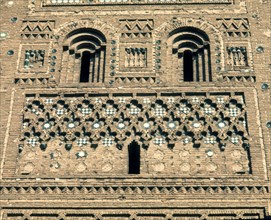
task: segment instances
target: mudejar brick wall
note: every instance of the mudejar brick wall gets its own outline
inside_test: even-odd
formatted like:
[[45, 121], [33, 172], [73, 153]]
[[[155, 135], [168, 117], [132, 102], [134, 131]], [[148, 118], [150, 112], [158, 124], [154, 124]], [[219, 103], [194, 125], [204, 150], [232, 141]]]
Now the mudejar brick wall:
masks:
[[189, 1], [127, 0], [49, 0], [11, 1], [3, 0], [1, 4], [1, 113], [1, 219], [101, 219], [138, 220], [147, 219], [269, 219], [271, 210], [270, 191], [270, 140], [271, 123], [270, 98], [271, 79], [270, 40], [271, 36], [270, 21], [270, 0], [193, 0]]

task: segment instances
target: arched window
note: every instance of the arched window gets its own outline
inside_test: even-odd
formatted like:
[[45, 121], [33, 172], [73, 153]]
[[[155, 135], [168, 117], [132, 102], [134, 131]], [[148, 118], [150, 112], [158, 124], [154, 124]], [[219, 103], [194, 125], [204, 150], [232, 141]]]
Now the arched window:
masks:
[[129, 162], [128, 173], [131, 174], [140, 174], [140, 147], [136, 141], [134, 141], [128, 146]]
[[179, 28], [171, 32], [168, 37], [168, 44], [172, 46], [173, 61], [172, 63], [174, 69], [174, 66], [182, 77], [183, 81], [189, 82], [194, 81], [200, 82], [205, 81], [212, 81], [210, 53], [210, 43], [209, 38], [206, 33], [196, 28], [188, 27]]
[[67, 76], [65, 81], [79, 82], [104, 83], [105, 73], [106, 47], [106, 39], [104, 35], [99, 31], [94, 29], [88, 28], [81, 28], [73, 31], [66, 36], [63, 47], [63, 72], [65, 71], [71, 74], [75, 74], [72, 76]]

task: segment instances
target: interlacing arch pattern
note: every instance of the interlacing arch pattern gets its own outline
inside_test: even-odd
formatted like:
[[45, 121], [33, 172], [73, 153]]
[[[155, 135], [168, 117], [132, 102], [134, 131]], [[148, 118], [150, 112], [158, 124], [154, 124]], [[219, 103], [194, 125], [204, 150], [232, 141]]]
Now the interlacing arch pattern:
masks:
[[167, 144], [169, 148], [173, 148], [176, 142], [193, 143], [194, 147], [199, 146], [204, 143], [216, 145], [222, 150], [226, 148], [227, 142], [231, 142], [239, 145], [248, 146], [248, 135], [246, 127], [246, 112], [244, 103], [241, 96], [237, 96], [231, 97], [227, 95], [207, 97], [205, 96], [162, 96], [158, 97], [154, 96], [142, 96], [132, 97], [126, 94], [112, 98], [101, 96], [94, 97], [87, 95], [80, 97], [66, 97], [56, 96], [52, 98], [38, 98], [28, 99], [27, 103], [24, 110], [22, 144], [33, 146], [44, 144], [50, 140], [57, 138], [61, 139], [65, 143], [70, 143], [79, 145], [84, 145], [89, 144], [96, 147], [100, 145], [109, 146], [114, 144], [121, 149], [124, 143], [130, 136], [134, 136], [147, 149], [150, 142], [159, 145]]
[[[35, 168], [33, 162], [38, 154], [42, 159], [51, 157], [50, 167], [56, 171], [60, 168], [70, 167], [70, 160], [79, 159], [77, 166], [77, 172], [83, 172], [87, 167], [85, 158], [92, 157], [103, 152], [104, 157], [100, 158], [102, 164], [102, 171], [107, 172], [113, 169], [114, 159], [112, 153], [117, 155], [117, 151], [125, 151], [133, 139], [147, 152], [151, 149], [157, 149], [154, 157], [162, 159], [164, 154], [158, 149], [163, 147], [170, 155], [176, 146], [184, 148], [178, 154], [182, 158], [187, 157], [192, 149], [208, 148], [205, 153], [210, 158], [216, 153], [227, 151], [231, 152], [232, 156], [238, 161], [242, 160], [242, 166], [238, 163], [232, 166], [235, 172], [243, 170], [248, 165], [249, 145], [249, 136], [247, 131], [246, 108], [242, 95], [223, 93], [219, 95], [195, 94], [184, 93], [180, 94], [162, 94], [110, 94], [85, 94], [41, 95], [37, 97], [28, 97], [25, 106], [23, 116], [23, 124], [19, 147], [19, 159], [25, 164], [22, 172], [29, 173]], [[190, 165], [185, 161], [180, 168], [187, 173], [190, 169]], [[213, 171], [217, 169], [217, 165], [212, 163], [206, 168]], [[163, 171], [164, 164], [158, 164], [155, 171]], [[126, 163], [126, 157], [120, 156], [119, 162]], [[112, 152], [104, 151], [104, 147]], [[101, 166], [100, 163], [94, 166]]]

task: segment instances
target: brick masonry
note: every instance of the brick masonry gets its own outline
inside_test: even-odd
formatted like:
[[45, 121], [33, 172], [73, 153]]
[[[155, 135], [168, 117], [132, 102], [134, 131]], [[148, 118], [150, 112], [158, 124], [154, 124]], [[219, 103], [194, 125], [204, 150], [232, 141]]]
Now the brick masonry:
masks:
[[[66, 1], [43, 0], [23, 1], [3, 0], [1, 4], [1, 76], [0, 147], [1, 169], [1, 219], [137, 219], [270, 219], [271, 207], [270, 193], [271, 131], [271, 113], [270, 108], [271, 98], [271, 58], [270, 0], [255, 0], [217, 1], [205, 0], [156, 2], [152, 1], [86, 1], [82, 0]], [[140, 150], [139, 173], [128, 173], [137, 162], [129, 153], [129, 149], [138, 146]], [[88, 58], [87, 75], [83, 77], [82, 63]], [[190, 59], [193, 71], [189, 73], [185, 70]]]

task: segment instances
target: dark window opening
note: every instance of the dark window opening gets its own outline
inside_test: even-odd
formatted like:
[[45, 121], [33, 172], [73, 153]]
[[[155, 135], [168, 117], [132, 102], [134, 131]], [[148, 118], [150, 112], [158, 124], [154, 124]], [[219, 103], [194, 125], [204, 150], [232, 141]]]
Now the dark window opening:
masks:
[[90, 62], [91, 56], [90, 52], [87, 51], [83, 53], [81, 61], [81, 69], [80, 78], [80, 82], [89, 82], [90, 66]]
[[140, 146], [136, 143], [138, 142], [134, 141], [128, 146], [129, 160], [129, 174], [140, 174]]
[[188, 51], [184, 51], [184, 56], [183, 60], [184, 66], [183, 65], [184, 77], [184, 81], [189, 82], [193, 81], [193, 55], [191, 51], [187, 50]]

